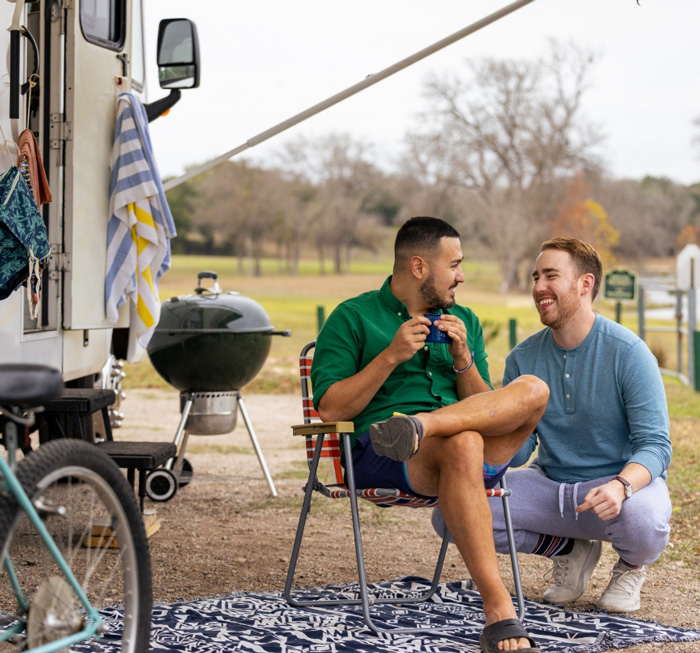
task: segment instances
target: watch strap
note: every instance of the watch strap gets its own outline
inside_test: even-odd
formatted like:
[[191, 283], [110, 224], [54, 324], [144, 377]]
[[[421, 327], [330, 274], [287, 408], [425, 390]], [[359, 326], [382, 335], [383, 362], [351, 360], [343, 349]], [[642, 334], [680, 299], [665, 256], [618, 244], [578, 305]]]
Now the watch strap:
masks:
[[632, 488], [631, 484], [627, 480], [620, 476], [615, 476], [613, 480], [617, 480], [619, 482], [624, 486], [625, 492], [625, 497], [628, 498], [632, 495]]

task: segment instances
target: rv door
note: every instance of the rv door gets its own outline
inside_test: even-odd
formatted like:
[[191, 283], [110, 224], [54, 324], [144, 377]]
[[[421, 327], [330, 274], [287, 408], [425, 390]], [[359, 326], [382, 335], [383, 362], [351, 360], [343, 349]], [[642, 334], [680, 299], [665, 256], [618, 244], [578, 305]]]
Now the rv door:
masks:
[[[104, 306], [104, 294], [107, 230], [109, 215], [110, 160], [116, 117], [116, 96], [123, 91], [131, 90], [130, 49], [131, 2], [124, 0], [79, 0], [65, 5], [65, 111], [52, 117], [58, 147], [64, 150], [64, 175], [65, 179], [64, 216], [65, 252], [63, 314], [63, 329], [90, 330], [107, 328]], [[126, 312], [120, 324], [125, 327]]]

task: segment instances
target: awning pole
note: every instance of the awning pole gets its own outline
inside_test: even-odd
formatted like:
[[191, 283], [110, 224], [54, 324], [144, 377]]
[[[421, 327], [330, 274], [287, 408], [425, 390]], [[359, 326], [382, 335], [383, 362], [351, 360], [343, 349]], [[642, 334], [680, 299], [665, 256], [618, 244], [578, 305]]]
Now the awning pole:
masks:
[[181, 176], [164, 183], [163, 187], [166, 191], [224, 162], [246, 150], [257, 145], [365, 89], [383, 80], [401, 70], [452, 44], [528, 4], [535, 0], [518, 0], [455, 33], [374, 74], [368, 76], [360, 82], [268, 129], [251, 138], [244, 143], [212, 160], [190, 170]]

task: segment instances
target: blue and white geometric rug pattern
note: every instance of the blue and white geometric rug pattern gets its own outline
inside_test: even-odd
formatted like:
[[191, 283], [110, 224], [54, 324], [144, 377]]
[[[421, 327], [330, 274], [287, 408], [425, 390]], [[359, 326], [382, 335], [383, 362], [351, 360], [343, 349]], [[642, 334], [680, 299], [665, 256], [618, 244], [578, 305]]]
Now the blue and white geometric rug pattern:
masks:
[[[237, 593], [182, 603], [158, 604], [154, 607], [151, 652], [173, 652], [220, 653], [226, 651], [272, 652], [279, 653], [411, 652], [444, 653], [480, 651], [478, 639], [483, 627], [482, 599], [467, 581], [442, 584], [430, 602], [394, 608], [385, 605], [372, 608], [375, 621], [382, 625], [429, 626], [457, 624], [461, 629], [443, 634], [375, 635], [365, 626], [360, 607], [348, 607], [337, 609], [307, 609], [290, 607], [280, 593]], [[604, 612], [568, 612], [561, 608], [527, 601], [524, 624], [543, 652], [572, 653], [596, 653], [646, 642], [679, 642], [700, 641], [700, 631], [665, 626], [657, 623], [610, 615]], [[411, 576], [374, 586], [385, 596], [402, 596], [421, 589], [426, 581]], [[325, 588], [354, 597], [356, 585]]]

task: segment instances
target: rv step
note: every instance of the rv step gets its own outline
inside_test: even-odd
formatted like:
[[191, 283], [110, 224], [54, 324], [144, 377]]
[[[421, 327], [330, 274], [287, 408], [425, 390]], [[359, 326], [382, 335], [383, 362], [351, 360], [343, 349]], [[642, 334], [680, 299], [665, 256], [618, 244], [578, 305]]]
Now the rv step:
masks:
[[[116, 462], [118, 466], [127, 470], [127, 480], [136, 491], [136, 470], [139, 470], [138, 493], [141, 509], [143, 513], [147, 475], [176, 456], [177, 451], [174, 443], [162, 442], [113, 441], [107, 408], [115, 402], [114, 390], [104, 389], [86, 389], [66, 388], [60, 398], [50, 401], [44, 402], [44, 412], [39, 414], [40, 440], [42, 442], [59, 437], [73, 437], [93, 442]], [[101, 410], [105, 438], [101, 441], [94, 435], [92, 415]]]
[[106, 441], [97, 445], [99, 449], [111, 457], [120, 467], [128, 469], [140, 469], [151, 470], [161, 466], [176, 455], [177, 451], [174, 443], [162, 442], [112, 441]]
[[144, 513], [144, 501], [146, 494], [146, 480], [148, 473], [162, 466], [169, 460], [175, 457], [178, 451], [173, 443], [161, 442], [113, 441], [107, 441], [96, 445], [108, 455], [122, 468], [127, 468], [127, 478], [132, 487], [135, 487], [135, 470], [139, 470], [138, 493], [141, 512]]
[[56, 399], [44, 402], [44, 412], [39, 414], [40, 438], [42, 442], [59, 437], [72, 437], [94, 442], [95, 438], [93, 420], [88, 417], [99, 410], [102, 414], [102, 426], [104, 430], [104, 439], [111, 440], [112, 435], [108, 409], [115, 401], [116, 397], [113, 390], [103, 389], [65, 388], [62, 395]]

